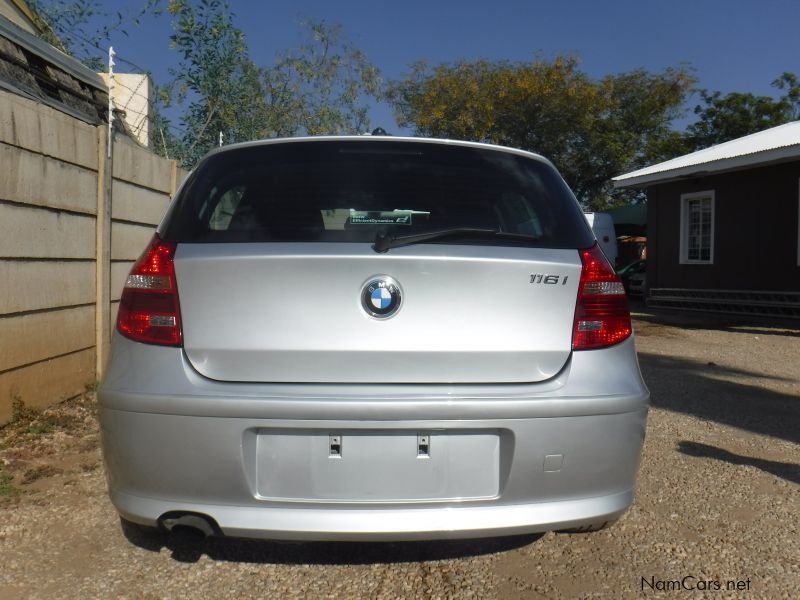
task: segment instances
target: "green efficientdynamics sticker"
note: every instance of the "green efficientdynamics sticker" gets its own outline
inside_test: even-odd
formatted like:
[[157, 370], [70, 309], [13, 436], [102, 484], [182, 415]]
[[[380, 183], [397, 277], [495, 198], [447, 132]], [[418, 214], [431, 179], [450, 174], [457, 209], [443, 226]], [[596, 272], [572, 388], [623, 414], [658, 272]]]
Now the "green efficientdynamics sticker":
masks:
[[350, 223], [356, 225], [360, 224], [367, 225], [404, 225], [408, 226], [412, 225], [414, 216], [426, 219], [430, 213], [425, 211], [402, 210], [384, 211], [362, 211], [350, 210]]

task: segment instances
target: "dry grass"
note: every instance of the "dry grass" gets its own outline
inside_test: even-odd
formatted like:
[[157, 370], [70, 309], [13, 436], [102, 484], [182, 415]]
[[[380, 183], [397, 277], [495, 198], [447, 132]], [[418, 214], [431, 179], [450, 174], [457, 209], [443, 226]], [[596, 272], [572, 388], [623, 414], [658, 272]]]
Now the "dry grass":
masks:
[[57, 468], [51, 465], [43, 464], [30, 469], [26, 470], [22, 477], [21, 482], [23, 485], [27, 485], [39, 480], [40, 479], [54, 476], [63, 473], [62, 469]]
[[32, 485], [41, 480], [61, 476], [67, 478], [73, 474], [93, 472], [99, 465], [99, 456], [86, 456], [93, 453], [97, 454], [99, 443], [95, 394], [96, 386], [92, 385], [81, 395], [56, 404], [43, 410], [28, 406], [18, 397], [13, 399], [11, 420], [0, 428], [0, 504], [17, 503], [25, 496], [36, 493], [41, 486]]
[[6, 446], [25, 438], [26, 434], [36, 435], [52, 433], [59, 430], [69, 433], [76, 433], [82, 429], [86, 429], [87, 421], [86, 417], [96, 418], [97, 410], [95, 399], [95, 393], [96, 385], [90, 383], [83, 394], [60, 402], [43, 410], [38, 408], [27, 406], [21, 397], [15, 396], [12, 401], [12, 414], [11, 419], [7, 424], [0, 426], [0, 443]]
[[19, 490], [13, 484], [13, 476], [9, 473], [0, 470], [0, 502], [14, 498], [19, 494]]

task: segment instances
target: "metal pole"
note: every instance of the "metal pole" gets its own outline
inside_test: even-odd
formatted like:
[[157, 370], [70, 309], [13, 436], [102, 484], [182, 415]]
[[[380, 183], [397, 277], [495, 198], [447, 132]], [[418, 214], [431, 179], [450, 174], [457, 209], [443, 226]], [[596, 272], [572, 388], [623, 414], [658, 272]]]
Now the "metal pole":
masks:
[[163, 131], [163, 128], [159, 128], [160, 133], [163, 147], [164, 151], [165, 158], [170, 159], [167, 148]]
[[114, 111], [114, 105], [113, 94], [115, 86], [114, 83], [114, 73], [113, 68], [115, 65], [113, 58], [115, 54], [113, 47], [109, 47], [108, 54], [108, 67], [109, 71], [108, 86], [108, 130], [107, 153], [109, 159], [112, 155], [113, 141], [112, 132], [113, 134]]

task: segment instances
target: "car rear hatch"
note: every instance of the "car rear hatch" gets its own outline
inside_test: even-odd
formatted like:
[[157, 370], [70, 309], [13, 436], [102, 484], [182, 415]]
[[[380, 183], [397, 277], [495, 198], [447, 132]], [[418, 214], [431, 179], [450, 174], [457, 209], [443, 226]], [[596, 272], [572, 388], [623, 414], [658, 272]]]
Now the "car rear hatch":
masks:
[[[184, 350], [194, 369], [210, 379], [235, 382], [492, 383], [545, 381], [558, 373], [569, 358], [581, 264], [578, 249], [594, 242], [576, 201], [551, 165], [540, 159], [483, 147], [448, 145], [421, 141], [342, 139], [246, 146], [211, 155], [200, 165], [171, 208], [160, 235], [177, 245], [174, 264], [179, 296]], [[457, 234], [376, 252], [375, 236], [416, 234], [456, 227], [489, 228], [517, 237]], [[387, 318], [374, 314], [364, 299], [365, 287], [387, 276], [397, 284], [397, 310]]]
[[[565, 250], [439, 245], [426, 244], [396, 249], [379, 256], [366, 244], [254, 244], [179, 244], [175, 265], [181, 304], [185, 353], [197, 371], [209, 378], [230, 381], [273, 382], [439, 382], [443, 383], [540, 381], [556, 375], [569, 357], [580, 262], [577, 252]], [[381, 320], [368, 314], [361, 301], [362, 290], [376, 275], [392, 276], [402, 290], [400, 305], [393, 317]], [[539, 275], [547, 275], [553, 283], [545, 284]]]

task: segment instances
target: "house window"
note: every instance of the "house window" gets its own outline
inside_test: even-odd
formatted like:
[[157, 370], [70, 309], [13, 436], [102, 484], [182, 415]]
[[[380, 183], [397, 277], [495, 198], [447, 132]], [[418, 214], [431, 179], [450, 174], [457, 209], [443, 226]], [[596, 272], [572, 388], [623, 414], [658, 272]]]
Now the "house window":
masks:
[[714, 232], [714, 190], [681, 195], [680, 262], [684, 264], [713, 264]]

